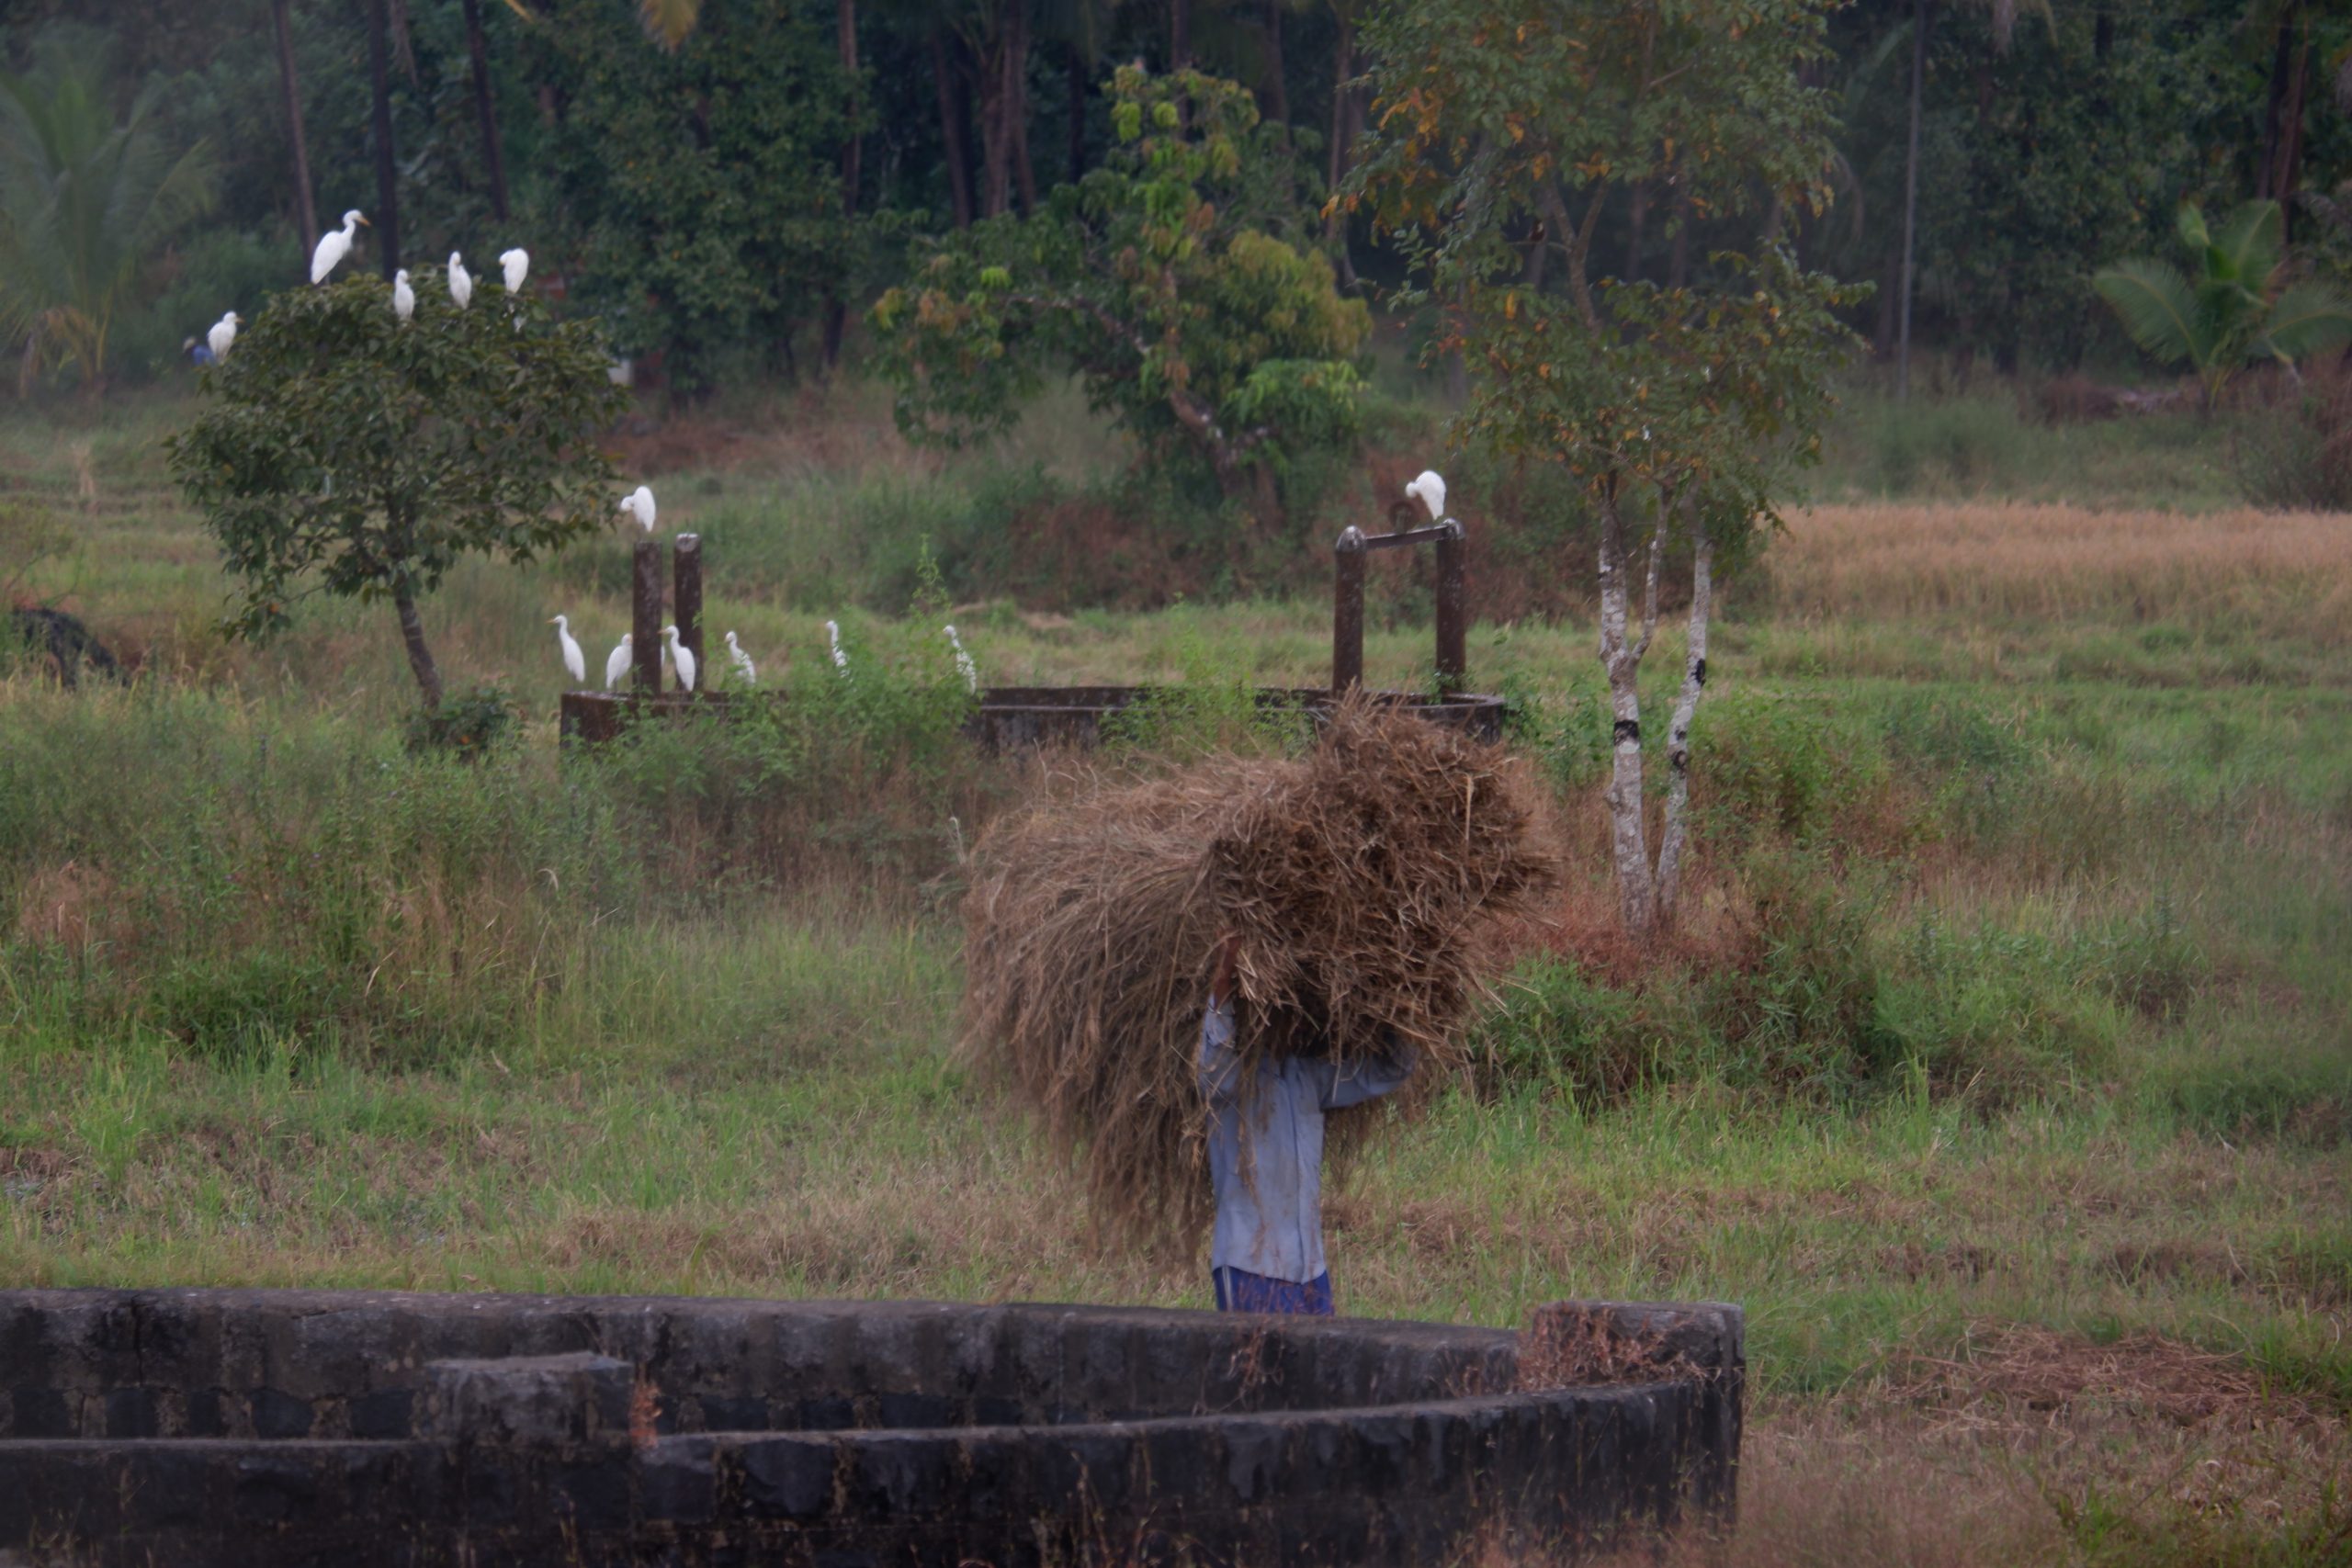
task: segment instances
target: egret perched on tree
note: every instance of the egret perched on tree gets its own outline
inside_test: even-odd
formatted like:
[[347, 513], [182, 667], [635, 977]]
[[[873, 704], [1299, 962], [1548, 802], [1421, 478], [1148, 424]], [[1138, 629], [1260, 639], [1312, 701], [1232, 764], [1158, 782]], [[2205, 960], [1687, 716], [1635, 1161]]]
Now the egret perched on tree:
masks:
[[235, 339], [242, 319], [232, 310], [225, 315], [209, 330], [206, 340], [215, 364], [224, 362]]
[[954, 649], [956, 664], [971, 693], [978, 694], [978, 688], [976, 666], [972, 659], [962, 644], [953, 624], [944, 626], [944, 633]]
[[736, 632], [729, 630], [725, 635], [725, 640], [729, 652], [730, 662], [745, 685], [755, 685], [757, 681], [756, 668], [752, 659], [739, 645]]
[[616, 690], [628, 672], [633, 661], [633, 634], [625, 633], [617, 645], [609, 656], [605, 666], [606, 690]]
[[315, 285], [322, 284], [333, 271], [348, 254], [355, 242], [356, 226], [369, 222], [357, 209], [344, 213], [341, 230], [328, 231], [319, 242], [314, 251], [311, 271], [311, 280]]
[[558, 629], [560, 652], [565, 667], [575, 683], [584, 684], [585, 679], [584, 659], [581, 647], [569, 632], [568, 618], [561, 614], [550, 621]]
[[655, 500], [650, 487], [641, 485], [618, 503], [618, 510], [635, 517], [648, 535], [654, 530], [657, 513]]
[[1425, 470], [1404, 488], [1408, 499], [1419, 499], [1427, 509], [1433, 522], [1442, 521], [1445, 515], [1446, 486], [1442, 477], [1433, 470]]
[[472, 279], [462, 264], [460, 252], [452, 251], [447, 265], [447, 280], [450, 298], [460, 309], [468, 308], [472, 291]]
[[677, 678], [682, 690], [690, 694], [695, 690], [696, 677], [696, 662], [693, 651], [681, 642], [679, 628], [674, 624], [662, 627], [662, 636], [668, 640], [668, 650], [676, 671]]
[[413, 317], [416, 305], [415, 296], [406, 268], [395, 272], [392, 293], [393, 308], [398, 320], [406, 324]]
[[527, 274], [529, 259], [526, 250], [517, 247], [502, 254], [499, 258], [502, 266], [505, 288], [510, 294], [520, 292]]
[[828, 634], [831, 659], [838, 671], [845, 674], [848, 669], [848, 661], [840, 639], [838, 623], [829, 619], [824, 625]]

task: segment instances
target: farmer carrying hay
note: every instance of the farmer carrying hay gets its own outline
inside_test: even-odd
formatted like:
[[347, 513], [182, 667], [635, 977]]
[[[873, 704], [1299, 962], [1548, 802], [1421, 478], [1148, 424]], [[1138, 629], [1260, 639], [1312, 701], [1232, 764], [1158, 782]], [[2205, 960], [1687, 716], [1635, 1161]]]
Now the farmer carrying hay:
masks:
[[1301, 758], [1223, 757], [1148, 783], [1112, 786], [1088, 778], [1034, 812], [998, 823], [975, 848], [976, 876], [966, 903], [966, 1056], [1006, 1079], [1082, 1174], [1098, 1237], [1193, 1253], [1215, 1214], [1210, 1259], [1220, 1304], [1245, 1310], [1330, 1310], [1318, 1220], [1321, 1149], [1344, 1153], [1374, 1128], [1381, 1099], [1405, 1085], [1432, 1082], [1464, 1065], [1464, 1026], [1496, 962], [1495, 919], [1525, 909], [1552, 879], [1553, 859], [1535, 824], [1534, 793], [1505, 753], [1361, 694], [1343, 704]]

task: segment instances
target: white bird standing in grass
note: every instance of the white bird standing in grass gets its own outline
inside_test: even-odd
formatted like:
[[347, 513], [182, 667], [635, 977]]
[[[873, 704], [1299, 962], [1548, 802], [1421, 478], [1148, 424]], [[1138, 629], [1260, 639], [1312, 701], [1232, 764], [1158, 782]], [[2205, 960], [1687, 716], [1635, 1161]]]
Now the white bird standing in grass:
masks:
[[831, 660], [838, 671], [846, 675], [848, 669], [848, 660], [841, 642], [837, 621], [829, 620], [824, 624], [828, 634]]
[[237, 335], [237, 330], [242, 319], [233, 310], [227, 313], [209, 330], [206, 340], [215, 364], [224, 362]]
[[583, 653], [579, 644], [569, 632], [567, 616], [560, 614], [549, 622], [557, 627], [561, 656], [566, 668], [575, 684], [585, 684], [585, 670]]
[[618, 510], [633, 516], [639, 522], [645, 533], [651, 534], [655, 528], [657, 509], [653, 493], [647, 486], [641, 485], [618, 503]]
[[979, 688], [974, 661], [962, 644], [953, 624], [944, 626], [944, 633], [954, 649], [956, 663], [970, 693], [977, 694]]
[[731, 665], [746, 686], [755, 685], [757, 682], [756, 667], [749, 655], [740, 647], [736, 631], [730, 630], [724, 635]]
[[681, 689], [690, 694], [695, 689], [696, 679], [696, 662], [693, 651], [681, 642], [679, 628], [673, 624], [662, 628], [668, 644], [668, 650], [675, 669]]
[[410, 275], [406, 269], [400, 269], [395, 272], [392, 293], [392, 300], [395, 315], [401, 322], [406, 323], [413, 319], [416, 303], [415, 296], [410, 282]]
[[355, 243], [356, 226], [368, 222], [359, 211], [355, 209], [345, 212], [340, 231], [331, 231], [322, 237], [314, 251], [311, 270], [311, 281], [315, 285], [323, 284], [330, 274], [347, 256]]
[[605, 669], [605, 689], [609, 691], [617, 689], [628, 672], [633, 662], [633, 634], [625, 633], [608, 658]]
[[499, 258], [502, 266], [504, 284], [507, 293], [519, 293], [527, 276], [529, 259], [526, 250], [517, 247], [502, 254]]
[[1419, 499], [1427, 509], [1433, 523], [1442, 521], [1445, 515], [1446, 486], [1442, 477], [1433, 470], [1425, 470], [1404, 488], [1408, 499]]
[[460, 252], [452, 251], [447, 265], [447, 278], [448, 291], [453, 302], [461, 309], [468, 308], [472, 293], [472, 279], [462, 264]]

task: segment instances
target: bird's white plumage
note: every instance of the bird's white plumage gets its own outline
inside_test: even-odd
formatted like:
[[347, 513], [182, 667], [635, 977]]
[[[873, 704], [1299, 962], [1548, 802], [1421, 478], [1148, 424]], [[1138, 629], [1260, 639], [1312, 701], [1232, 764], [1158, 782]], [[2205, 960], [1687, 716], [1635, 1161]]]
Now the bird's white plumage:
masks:
[[679, 629], [674, 624], [662, 627], [662, 635], [667, 640], [669, 653], [675, 669], [681, 690], [691, 694], [695, 688], [697, 667], [693, 651], [681, 641]]
[[1442, 477], [1433, 470], [1425, 470], [1405, 488], [1408, 498], [1419, 500], [1427, 509], [1432, 521], [1442, 521], [1445, 515], [1446, 486]]
[[961, 642], [953, 624], [944, 626], [944, 633], [954, 650], [955, 658], [960, 673], [966, 682], [968, 691], [977, 694], [979, 688], [975, 662]]
[[224, 361], [234, 342], [241, 318], [232, 310], [227, 313], [208, 331], [206, 342], [216, 364]]
[[657, 508], [653, 493], [649, 487], [641, 485], [618, 503], [619, 510], [631, 515], [639, 523], [646, 533], [650, 534], [656, 528]]
[[616, 689], [627, 675], [633, 662], [633, 634], [625, 633], [608, 658], [605, 668], [605, 686], [607, 690]]
[[400, 269], [395, 272], [392, 293], [392, 302], [395, 314], [399, 321], [405, 323], [412, 320], [417, 303], [407, 269]]
[[581, 647], [570, 633], [567, 615], [560, 615], [549, 622], [557, 627], [561, 656], [567, 671], [575, 683], [585, 684], [584, 657]]
[[745, 685], [755, 685], [757, 681], [756, 666], [751, 658], [740, 646], [737, 633], [729, 629], [725, 635], [725, 641], [729, 651], [730, 662]]
[[311, 268], [311, 281], [315, 285], [322, 284], [337, 265], [347, 256], [355, 243], [356, 226], [368, 221], [360, 212], [355, 209], [344, 213], [341, 228], [322, 235], [315, 247]]
[[498, 259], [501, 263], [505, 288], [510, 293], [520, 292], [527, 275], [529, 258], [526, 250], [517, 247], [502, 254]]
[[837, 621], [829, 620], [824, 624], [828, 634], [831, 660], [839, 671], [847, 672], [848, 660], [840, 639], [839, 628]]
[[461, 309], [468, 308], [472, 293], [472, 278], [462, 264], [461, 253], [452, 251], [447, 265], [447, 283], [450, 299]]

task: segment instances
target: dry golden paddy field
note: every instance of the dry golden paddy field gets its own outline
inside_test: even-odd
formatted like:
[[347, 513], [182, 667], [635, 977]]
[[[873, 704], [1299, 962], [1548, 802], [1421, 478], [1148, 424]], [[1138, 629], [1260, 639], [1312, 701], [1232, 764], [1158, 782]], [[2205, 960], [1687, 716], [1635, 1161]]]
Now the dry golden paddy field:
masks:
[[[1484, 1067], [1383, 1139], [1333, 1193], [1330, 1245], [1346, 1311], [1503, 1324], [1564, 1294], [1737, 1299], [1749, 1308], [1755, 1400], [1739, 1534], [1676, 1545], [1668, 1560], [1750, 1563], [2345, 1563], [2352, 1553], [2352, 657], [2345, 635], [2352, 519], [1977, 500], [1814, 506], [1727, 592], [1700, 732], [1701, 896], [1683, 937], [1649, 953], [1614, 941], [1597, 844], [1600, 692], [1587, 617], [1478, 625], [1473, 674], [1524, 700], [1515, 740], [1545, 768], [1581, 869], [1480, 1024]], [[70, 520], [74, 547], [26, 577], [143, 660], [133, 687], [62, 693], [26, 671], [0, 682], [0, 1278], [27, 1282], [203, 1282], [1204, 1303], [1197, 1260], [1105, 1252], [1019, 1113], [956, 1061], [957, 850], [1035, 782], [946, 742], [936, 631], [880, 592], [922, 539], [986, 510], [990, 472], [859, 445], [684, 446], [655, 484], [722, 562], [712, 608], [801, 705], [759, 749], [696, 732], [589, 767], [556, 761], [549, 614], [569, 612], [595, 657], [623, 626], [617, 537], [546, 569], [461, 572], [428, 616], [453, 682], [502, 681], [527, 716], [515, 745], [473, 768], [403, 750], [400, 652], [379, 612], [322, 606], [274, 649], [230, 646], [210, 628], [220, 586], [201, 536], [156, 479], [147, 429], [0, 428], [5, 491]], [[1175, 751], [1231, 731], [1237, 682], [1314, 681], [1329, 658], [1328, 608], [1316, 599], [1191, 602], [1148, 615], [1028, 607], [979, 583], [951, 610], [990, 680], [1178, 680], [1190, 695], [1151, 741]], [[1430, 646], [1405, 584], [1371, 637], [1374, 678], [1409, 681]], [[876, 675], [853, 700], [820, 681], [829, 616]]]

